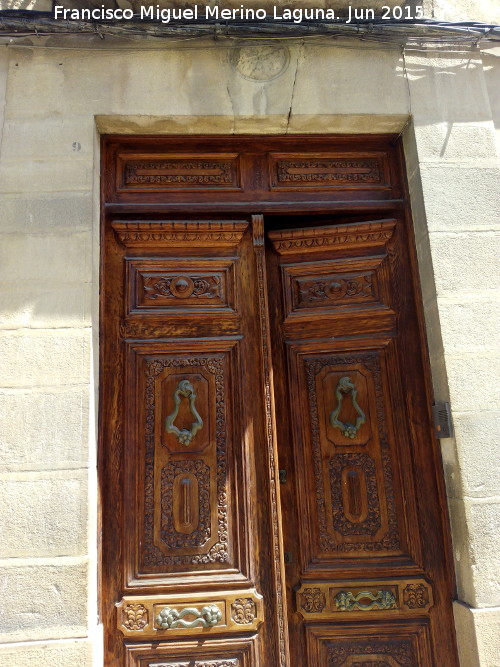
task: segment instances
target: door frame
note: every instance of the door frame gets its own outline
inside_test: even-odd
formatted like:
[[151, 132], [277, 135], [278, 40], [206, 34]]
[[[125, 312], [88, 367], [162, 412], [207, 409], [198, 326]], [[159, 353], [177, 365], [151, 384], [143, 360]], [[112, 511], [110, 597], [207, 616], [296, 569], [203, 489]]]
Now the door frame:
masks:
[[[342, 195], [318, 200], [308, 192], [299, 199], [283, 196], [257, 202], [240, 200], [236, 201], [199, 200], [186, 202], [178, 201], [164, 201], [155, 193], [141, 195], [138, 202], [127, 195], [109, 197], [110, 191], [117, 192], [116, 184], [109, 179], [111, 161], [117, 158], [112, 148], [118, 144], [128, 146], [138, 143], [148, 147], [164, 140], [157, 137], [110, 135], [103, 135], [101, 143], [102, 157], [101, 202], [101, 275], [102, 279], [104, 245], [103, 238], [104, 225], [110, 217], [123, 216], [160, 216], [184, 215], [193, 208], [203, 216], [217, 206], [225, 216], [232, 212], [246, 216], [257, 211], [264, 213], [300, 215], [307, 212], [318, 215], [350, 213], [362, 215], [368, 212], [381, 216], [396, 212], [404, 217], [409, 240], [411, 270], [414, 277], [414, 292], [419, 330], [422, 340], [426, 341], [423, 304], [419, 289], [418, 266], [405, 165], [402, 143], [398, 135], [375, 135], [348, 137], [344, 135], [295, 135], [285, 139], [291, 144], [304, 141], [320, 144], [326, 140], [344, 149], [349, 146], [359, 150], [367, 144], [375, 144], [390, 151], [392, 157], [389, 163], [389, 168], [394, 184], [388, 196], [367, 197], [365, 191], [360, 197], [357, 191], [343, 191]], [[107, 454], [103, 443], [102, 428], [104, 416], [99, 409], [98, 468], [101, 503], [106, 503], [106, 465]], [[449, 521], [446, 502], [446, 514], [443, 518], [443, 529], [447, 545], [446, 559], [448, 563], [448, 571], [452, 574], [450, 583], [455, 598]], [[436, 480], [441, 498], [446, 498], [440, 453], [436, 443], [433, 449]], [[208, 139], [229, 139], [228, 135], [201, 135], [197, 137], [189, 135], [164, 138], [177, 144], [198, 140], [202, 142]], [[430, 407], [432, 403], [432, 385], [430, 373], [430, 360], [426, 346], [422, 351], [427, 369], [425, 381], [430, 421]], [[256, 135], [238, 137], [244, 140], [281, 142], [284, 137]], [[99, 582], [99, 606], [101, 618], [103, 614], [102, 586]], [[101, 376], [99, 384], [99, 408], [102, 404], [101, 393], [103, 385]], [[102, 574], [102, 542], [99, 563]], [[102, 517], [102, 504], [98, 516]], [[101, 302], [100, 321], [102, 316], [102, 306]]]

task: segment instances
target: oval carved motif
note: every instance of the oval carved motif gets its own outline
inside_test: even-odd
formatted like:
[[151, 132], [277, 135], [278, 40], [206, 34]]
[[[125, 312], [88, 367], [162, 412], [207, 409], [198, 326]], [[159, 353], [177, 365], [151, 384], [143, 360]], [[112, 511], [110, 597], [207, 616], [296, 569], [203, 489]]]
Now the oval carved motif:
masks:
[[348, 520], [354, 523], [360, 523], [366, 520], [368, 513], [368, 506], [366, 482], [366, 477], [363, 470], [357, 467], [347, 467], [342, 470], [342, 496], [344, 513]]
[[177, 476], [174, 481], [173, 488], [173, 524], [175, 529], [178, 533], [189, 534], [193, 533], [199, 525], [199, 488], [198, 481], [194, 475], [190, 474], [183, 474]]

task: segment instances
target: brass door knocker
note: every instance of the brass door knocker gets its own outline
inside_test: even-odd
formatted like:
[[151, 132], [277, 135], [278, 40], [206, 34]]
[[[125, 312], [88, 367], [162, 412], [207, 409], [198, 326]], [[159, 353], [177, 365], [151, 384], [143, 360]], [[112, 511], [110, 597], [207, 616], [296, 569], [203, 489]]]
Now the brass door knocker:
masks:
[[[333, 427], [339, 428], [344, 436], [354, 440], [361, 426], [365, 423], [366, 419], [365, 414], [360, 407], [357, 401], [357, 389], [349, 377], [342, 377], [339, 381], [336, 389], [337, 407], [330, 413], [330, 422]], [[347, 422], [345, 423], [338, 419], [342, 406], [344, 395], [351, 392], [352, 403], [358, 414], [355, 425]]]
[[[173, 411], [166, 419], [166, 432], [175, 434], [180, 444], [189, 446], [197, 432], [203, 427], [203, 421], [196, 409], [195, 405], [196, 395], [193, 385], [187, 380], [181, 380], [178, 384], [173, 396], [175, 406]], [[190, 429], [180, 429], [175, 426], [174, 422], [178, 414], [181, 401], [181, 397], [188, 398], [190, 410], [195, 420]]]
[[[222, 618], [222, 613], [216, 605], [212, 604], [204, 607], [200, 610], [194, 607], [190, 608], [185, 608], [180, 611], [169, 607], [163, 608], [157, 616], [156, 619], [157, 626], [162, 629], [189, 628], [194, 628], [198, 626], [209, 628], [217, 625]], [[185, 615], [193, 619], [189, 621], [184, 620]]]

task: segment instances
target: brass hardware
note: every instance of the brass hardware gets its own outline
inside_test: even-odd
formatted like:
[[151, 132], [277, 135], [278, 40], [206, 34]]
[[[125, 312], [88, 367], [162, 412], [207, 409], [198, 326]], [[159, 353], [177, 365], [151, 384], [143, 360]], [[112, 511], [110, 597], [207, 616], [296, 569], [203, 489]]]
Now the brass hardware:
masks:
[[432, 412], [435, 434], [436, 437], [441, 439], [451, 437], [453, 436], [453, 426], [451, 414], [450, 404], [446, 402], [443, 402], [433, 405]]
[[432, 585], [422, 579], [390, 579], [375, 581], [342, 581], [332, 582], [305, 580], [296, 591], [296, 609], [305, 619], [332, 620], [349, 612], [355, 615], [372, 614], [382, 610], [393, 616], [407, 616], [426, 615], [433, 604]]
[[[333, 427], [339, 428], [344, 436], [354, 440], [360, 428], [366, 422], [366, 416], [357, 402], [357, 390], [350, 377], [345, 376], [339, 379], [336, 390], [337, 405], [330, 415], [330, 422]], [[358, 414], [355, 425], [348, 423], [344, 423], [338, 419], [342, 406], [344, 395], [351, 392], [352, 402]]]
[[[174, 433], [181, 445], [189, 446], [197, 432], [203, 427], [203, 421], [196, 409], [195, 405], [196, 395], [193, 385], [187, 380], [181, 380], [178, 384], [173, 396], [175, 406], [173, 411], [166, 419], [165, 425], [167, 433]], [[177, 417], [182, 397], [188, 398], [190, 410], [195, 420], [192, 425], [190, 430], [184, 429], [181, 430], [175, 426], [174, 422]]]
[[[181, 610], [182, 611], [168, 607], [163, 608], [156, 617], [156, 621], [157, 627], [161, 629], [188, 628], [193, 628], [199, 625], [202, 627], [213, 627], [217, 625], [222, 618], [222, 613], [216, 605], [211, 604], [203, 607], [201, 611], [194, 607], [188, 607]], [[189, 622], [182, 619], [186, 616], [194, 616], [195, 618]]]
[[[393, 593], [387, 590], [380, 590], [375, 594], [368, 591], [363, 591], [355, 595], [351, 592], [340, 591], [335, 598], [335, 602], [336, 608], [340, 611], [353, 611], [357, 610], [366, 611], [371, 611], [376, 609], [383, 610], [392, 609], [396, 604], [396, 599]], [[368, 599], [371, 601], [367, 603], [362, 602], [363, 599]]]

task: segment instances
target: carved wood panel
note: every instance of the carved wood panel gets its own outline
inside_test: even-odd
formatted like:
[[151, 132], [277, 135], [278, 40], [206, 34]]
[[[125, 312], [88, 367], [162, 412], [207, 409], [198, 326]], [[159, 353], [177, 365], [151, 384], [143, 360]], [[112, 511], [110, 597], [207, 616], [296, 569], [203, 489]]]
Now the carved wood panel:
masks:
[[201, 354], [185, 351], [180, 341], [173, 352], [136, 348], [138, 372], [137, 410], [142, 419], [132, 418], [142, 424], [143, 455], [144, 495], [141, 500], [143, 528], [138, 543], [142, 545], [137, 566], [138, 573], [189, 571], [203, 565], [204, 569], [226, 567], [234, 563], [234, 520], [228, 505], [233, 494], [227, 474], [232, 426], [231, 422], [229, 377], [237, 373], [230, 353], [236, 342], [221, 344], [223, 351]]
[[[222, 211], [221, 203], [248, 203], [248, 213], [268, 212], [267, 207], [255, 208], [255, 201], [267, 203], [280, 201], [289, 203], [307, 200], [310, 205], [323, 200], [389, 201], [401, 198], [402, 180], [399, 171], [392, 165], [398, 150], [382, 136], [336, 137], [325, 142], [325, 136], [309, 135], [298, 141], [295, 136], [280, 137], [278, 147], [276, 137], [235, 135], [231, 137], [208, 136], [166, 137], [104, 137], [103, 150], [107, 163], [105, 169], [107, 202], [157, 204], [158, 209], [173, 206], [187, 211], [192, 203], [210, 202], [212, 209]], [[168, 200], [161, 195], [168, 194]]]
[[433, 605], [432, 587], [423, 579], [389, 579], [374, 581], [364, 578], [363, 581], [345, 581], [337, 580], [333, 582], [313, 581], [309, 580], [296, 591], [296, 601], [297, 611], [307, 620], [350, 620], [374, 615], [379, 616], [412, 616], [417, 615], [426, 616]]
[[235, 265], [235, 260], [209, 260], [198, 258], [170, 260], [166, 259], [159, 260], [145, 258], [140, 260], [134, 259], [127, 260], [127, 283], [128, 287], [127, 314], [135, 313], [166, 314], [173, 315], [197, 313], [203, 312], [207, 314], [215, 312], [227, 314], [235, 312], [237, 291]]
[[[316, 527], [317, 542], [308, 558], [314, 560], [341, 557], [348, 553], [352, 557], [362, 557], [370, 553], [400, 553], [402, 545], [395, 497], [393, 456], [388, 438], [387, 416], [388, 404], [383, 385], [383, 350], [377, 350], [339, 354], [309, 354], [294, 347], [292, 351], [302, 370], [304, 394], [301, 413], [308, 415], [305, 437], [311, 448], [311, 461], [314, 472], [314, 486], [309, 491], [316, 500], [314, 509], [310, 506], [309, 521]], [[346, 377], [358, 391], [359, 409], [364, 419], [356, 431], [355, 424], [360, 419], [351, 397], [343, 398], [337, 421], [341, 427], [332, 427], [332, 416], [339, 408], [339, 396], [346, 397], [337, 387]]]
[[333, 155], [326, 153], [304, 153], [292, 155], [271, 153], [269, 157], [269, 167], [271, 175], [271, 189], [298, 189], [302, 188], [317, 189], [356, 187], [390, 187], [389, 175], [385, 155], [381, 153], [361, 156], [357, 155]]
[[125, 637], [146, 640], [151, 639], [158, 641], [174, 638], [190, 639], [195, 635], [206, 636], [208, 632], [211, 637], [228, 633], [232, 636], [241, 632], [256, 632], [264, 620], [263, 598], [253, 588], [226, 592], [219, 592], [161, 595], [150, 595], [146, 597], [134, 596], [125, 596], [117, 606], [117, 628]]
[[226, 250], [235, 250], [239, 244], [248, 225], [248, 222], [227, 220], [223, 222], [197, 221], [190, 220], [148, 221], [113, 221], [111, 226], [120, 242], [128, 248], [150, 249], [156, 252], [168, 246], [169, 250], [184, 248], [214, 248]]
[[352, 256], [356, 258], [366, 247], [375, 250], [385, 246], [392, 236], [397, 222], [393, 219], [352, 224], [318, 227], [314, 226], [295, 229], [273, 231], [268, 234], [275, 250], [282, 256], [306, 254], [312, 258], [317, 254], [330, 250], [332, 254], [330, 258], [335, 258], [335, 252], [352, 251]]
[[327, 667], [378, 667], [382, 665], [392, 667], [431, 667], [433, 663], [427, 623], [421, 619], [413, 622], [387, 621], [383, 627], [377, 627], [374, 623], [346, 626], [336, 629], [330, 627], [311, 624], [306, 626], [306, 633], [309, 664]]
[[240, 179], [239, 156], [234, 154], [202, 155], [145, 155], [141, 156], [121, 154], [118, 160], [119, 167], [117, 188], [119, 191], [140, 190], [165, 192], [178, 190], [187, 191], [220, 188], [235, 190], [241, 188]]
[[388, 308], [390, 304], [390, 296], [386, 288], [387, 265], [386, 256], [375, 258], [371, 257], [355, 260], [341, 260], [312, 262], [290, 263], [283, 266], [283, 275], [286, 317], [314, 317], [323, 316], [337, 317], [348, 312], [366, 309], [371, 313], [378, 308]]
[[216, 637], [204, 637], [202, 641], [189, 639], [183, 640], [177, 638], [167, 643], [162, 641], [152, 643], [142, 642], [138, 646], [131, 643], [126, 645], [126, 667], [267, 667], [260, 662], [258, 651], [258, 637], [254, 634], [242, 638], [234, 636]]

